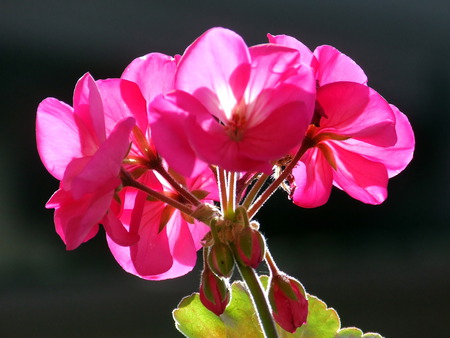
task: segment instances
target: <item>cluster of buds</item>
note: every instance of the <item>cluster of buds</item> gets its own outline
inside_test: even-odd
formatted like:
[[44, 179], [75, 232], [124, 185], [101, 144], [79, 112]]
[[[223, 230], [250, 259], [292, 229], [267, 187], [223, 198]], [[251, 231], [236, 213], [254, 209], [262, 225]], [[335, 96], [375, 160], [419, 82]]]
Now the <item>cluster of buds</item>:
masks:
[[[234, 222], [226, 220], [219, 221], [215, 220], [211, 223], [211, 228], [212, 244], [204, 248], [204, 265], [200, 288], [200, 299], [206, 308], [218, 315], [222, 314], [226, 307], [230, 299], [228, 286], [230, 277], [232, 276], [236, 262], [241, 265], [246, 267], [257, 268], [264, 259], [266, 245], [263, 235], [258, 231], [256, 222], [249, 223], [245, 209], [238, 208]], [[223, 232], [227, 233], [225, 236]]]
[[[233, 273], [235, 264], [249, 268], [256, 269], [266, 257], [271, 273], [267, 294], [274, 320], [285, 330], [293, 333], [306, 322], [308, 313], [308, 303], [304, 289], [300, 282], [280, 271], [278, 269], [270, 254], [266, 249], [265, 239], [257, 228], [257, 222], [248, 222], [247, 214], [244, 209], [238, 207], [236, 214], [236, 222], [216, 221], [211, 223], [211, 243], [204, 248], [204, 262], [199, 293], [202, 304], [208, 309], [219, 316], [224, 312], [230, 300], [229, 280]], [[229, 243], [224, 243], [224, 238], [230, 239], [230, 233], [235, 232]], [[220, 235], [220, 231], [227, 232], [226, 236]]]

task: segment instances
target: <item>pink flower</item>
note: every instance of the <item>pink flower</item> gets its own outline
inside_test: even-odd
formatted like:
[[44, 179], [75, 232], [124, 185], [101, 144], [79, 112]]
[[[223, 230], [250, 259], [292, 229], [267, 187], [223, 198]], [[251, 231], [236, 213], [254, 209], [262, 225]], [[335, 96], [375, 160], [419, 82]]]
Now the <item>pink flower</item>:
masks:
[[[290, 48], [270, 44], [247, 47], [242, 38], [234, 32], [221, 28], [212, 28], [202, 35], [186, 50], [179, 63], [175, 77], [175, 91], [156, 98], [150, 106], [150, 122], [156, 147], [171, 167], [185, 175], [192, 175], [201, 170], [208, 164], [214, 164], [232, 171], [263, 171], [270, 174], [273, 163], [294, 147], [300, 144], [313, 113], [315, 93], [315, 82], [310, 67], [300, 65], [298, 52]], [[180, 147], [176, 157], [172, 154], [174, 147]]]
[[[144, 192], [131, 187], [126, 187], [117, 194], [122, 204], [117, 205], [116, 213], [127, 230], [138, 235], [139, 240], [131, 245], [123, 245], [107, 234], [108, 244], [113, 255], [119, 264], [128, 272], [145, 279], [158, 280], [173, 278], [186, 274], [195, 266], [198, 250], [202, 247], [201, 241], [209, 229], [206, 225], [193, 219], [161, 201], [152, 199]], [[155, 148], [153, 142], [153, 130], [150, 129], [146, 118], [132, 130], [132, 145], [128, 154], [124, 161], [123, 166], [138, 182], [177, 200], [183, 203], [183, 198], [154, 170], [160, 168], [167, 167]], [[173, 89], [174, 74], [176, 69], [177, 59], [158, 53], [152, 53], [133, 60], [123, 73], [122, 78], [136, 83], [145, 99], [145, 106], [149, 104], [155, 96]], [[186, 179], [169, 169], [172, 175], [187, 188], [194, 191], [198, 198], [203, 199], [210, 193], [208, 198], [217, 198], [217, 186], [212, 172], [208, 169], [195, 177]], [[175, 148], [171, 150], [174, 155], [178, 154], [179, 149]]]
[[[141, 120], [138, 113], [146, 113], [136, 104], [133, 114], [127, 109], [126, 101], [144, 100], [134, 83], [121, 80], [113, 91], [103, 88], [104, 86], [95, 82], [89, 74], [85, 74], [78, 82], [75, 88], [73, 108], [53, 98], [47, 98], [38, 106], [36, 129], [38, 150], [43, 163], [51, 174], [61, 181], [59, 190], [51, 197], [46, 206], [55, 209], [55, 222], [56, 230], [66, 245], [68, 250], [74, 249], [97, 234], [99, 223], [103, 224], [108, 234], [122, 246], [137, 241], [137, 236], [127, 232], [110, 208], [115, 191], [120, 185], [119, 173], [122, 161], [128, 151], [130, 142], [129, 136], [136, 120]], [[122, 104], [117, 104], [117, 100], [112, 98], [122, 97]]]
[[414, 135], [408, 120], [396, 107], [391, 106], [378, 94], [372, 89], [361, 86], [367, 84], [367, 77], [359, 66], [354, 61], [331, 46], [319, 46], [312, 52], [303, 44], [295, 38], [285, 35], [267, 35], [270, 42], [297, 49], [300, 53], [302, 62], [313, 67], [317, 84], [317, 94], [315, 114], [307, 133], [306, 140], [312, 147], [304, 153], [293, 173], [296, 182], [293, 193], [293, 202], [303, 207], [316, 207], [328, 202], [332, 184], [345, 191], [354, 198], [369, 204], [380, 204], [386, 199], [388, 179], [403, 170], [411, 160], [414, 148]]
[[[115, 258], [125, 271], [145, 279], [154, 280], [161, 280], [179, 277], [191, 271], [196, 263], [197, 256], [196, 252], [202, 247], [201, 241], [208, 231], [209, 227], [160, 201], [147, 199], [147, 193], [131, 188], [126, 188], [119, 194], [124, 205], [120, 218], [128, 230], [132, 233], [136, 231], [139, 235], [139, 241], [129, 246], [122, 246], [108, 236], [109, 247]], [[217, 199], [217, 189], [214, 174], [208, 169], [196, 177], [184, 179], [178, 176], [178, 181], [204, 201], [207, 194], [211, 192], [207, 199]], [[163, 192], [169, 196], [178, 200], [183, 200], [161, 177], [157, 177], [153, 172], [148, 171], [140, 177], [139, 181], [155, 190]]]
[[411, 160], [414, 148], [414, 136], [407, 118], [396, 108], [390, 105], [374, 90], [364, 85], [350, 82], [336, 82], [320, 87], [317, 93], [317, 102], [322, 112], [316, 124], [310, 126], [307, 132], [306, 141], [310, 148], [304, 154], [293, 172], [296, 187], [292, 196], [295, 204], [304, 207], [317, 207], [327, 202], [333, 185], [343, 190], [354, 198], [369, 204], [380, 204], [386, 199], [388, 179], [403, 170]]

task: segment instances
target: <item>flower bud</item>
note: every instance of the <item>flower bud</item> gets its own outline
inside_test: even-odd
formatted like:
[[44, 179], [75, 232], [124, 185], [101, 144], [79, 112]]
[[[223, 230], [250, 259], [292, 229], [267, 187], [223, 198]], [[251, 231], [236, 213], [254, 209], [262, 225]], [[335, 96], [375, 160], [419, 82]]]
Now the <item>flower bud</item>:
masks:
[[200, 295], [200, 299], [203, 305], [218, 316], [222, 314], [229, 302], [230, 298], [230, 294], [227, 281], [223, 278], [217, 276], [207, 267], [205, 267], [202, 273], [200, 289], [199, 291]]
[[285, 330], [289, 332], [294, 333], [296, 329], [306, 323], [308, 312], [308, 302], [305, 296], [305, 292], [303, 286], [295, 279], [284, 274], [276, 275], [271, 278], [269, 289], [269, 299], [273, 312], [273, 316], [276, 322]]
[[225, 244], [220, 242], [216, 242], [210, 249], [207, 258], [207, 260], [209, 267], [217, 276], [229, 278], [232, 274], [234, 266], [234, 260], [232, 252], [229, 246]]
[[265, 240], [260, 232], [250, 227], [246, 227], [239, 233], [234, 243], [236, 257], [241, 263], [245, 265], [253, 268], [257, 268], [264, 258], [265, 254]]

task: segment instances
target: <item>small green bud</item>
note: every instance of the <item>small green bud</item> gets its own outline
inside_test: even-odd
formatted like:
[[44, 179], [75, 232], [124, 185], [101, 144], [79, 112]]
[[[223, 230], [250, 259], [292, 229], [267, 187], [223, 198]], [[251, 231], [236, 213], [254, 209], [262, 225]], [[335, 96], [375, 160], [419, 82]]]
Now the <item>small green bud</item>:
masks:
[[232, 252], [228, 245], [220, 242], [216, 242], [209, 250], [207, 258], [207, 262], [210, 268], [217, 276], [229, 278], [232, 275], [234, 266], [234, 260]]
[[223, 313], [230, 300], [230, 294], [228, 281], [225, 279], [217, 276], [207, 267], [205, 267], [202, 273], [201, 279], [201, 283], [199, 292], [201, 301], [204, 306], [218, 316]]
[[236, 257], [241, 263], [245, 265], [253, 268], [257, 268], [264, 258], [265, 254], [265, 240], [261, 233], [257, 230], [253, 229], [250, 227], [245, 227], [237, 236], [234, 245]]

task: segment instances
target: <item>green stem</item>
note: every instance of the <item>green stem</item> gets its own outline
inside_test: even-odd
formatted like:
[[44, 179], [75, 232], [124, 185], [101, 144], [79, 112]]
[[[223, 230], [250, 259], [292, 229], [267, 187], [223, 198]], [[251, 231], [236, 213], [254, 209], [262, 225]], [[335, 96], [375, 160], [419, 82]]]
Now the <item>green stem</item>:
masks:
[[268, 248], [266, 248], [265, 255], [266, 262], [268, 266], [272, 276], [275, 276], [280, 274], [277, 266]]
[[236, 202], [236, 173], [234, 172], [229, 172], [228, 179], [228, 183], [227, 204], [226, 211], [228, 211], [224, 214], [225, 218], [232, 219], [234, 218]]
[[261, 175], [254, 184], [243, 201], [242, 206], [248, 209], [263, 185], [266, 181], [269, 176], [270, 175], [265, 174], [261, 174]]
[[292, 171], [297, 164], [297, 163], [306, 151], [310, 146], [309, 142], [305, 141], [300, 148], [287, 167], [283, 171], [269, 186], [258, 198], [250, 207], [248, 210], [248, 214], [250, 219], [254, 217], [257, 212], [283, 182], [288, 176]]
[[160, 165], [154, 169], [184, 198], [195, 206], [199, 206], [203, 203], [189, 191], [172, 176], [162, 165]]
[[220, 203], [222, 214], [225, 215], [227, 211], [227, 203], [228, 199], [227, 194], [227, 182], [226, 178], [225, 171], [219, 167], [217, 167], [217, 178], [219, 191], [220, 199]]
[[121, 177], [123, 185], [133, 187], [142, 191], [146, 193], [150, 196], [167, 204], [172, 206], [177, 209], [186, 214], [192, 216], [194, 211], [190, 207], [171, 198], [142, 184], [134, 179], [126, 170], [122, 169], [121, 172]]
[[278, 338], [278, 336], [275, 323], [272, 316], [270, 307], [266, 296], [264, 292], [261, 284], [253, 268], [245, 266], [236, 260], [237, 265], [240, 273], [249, 291], [250, 291], [251, 297], [260, 321], [262, 330], [266, 338]]

